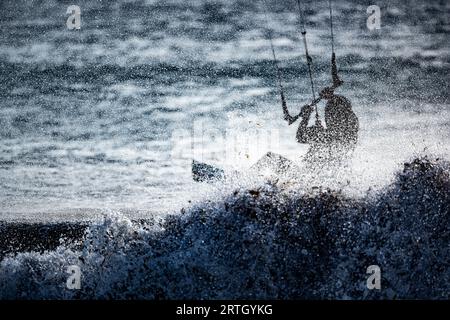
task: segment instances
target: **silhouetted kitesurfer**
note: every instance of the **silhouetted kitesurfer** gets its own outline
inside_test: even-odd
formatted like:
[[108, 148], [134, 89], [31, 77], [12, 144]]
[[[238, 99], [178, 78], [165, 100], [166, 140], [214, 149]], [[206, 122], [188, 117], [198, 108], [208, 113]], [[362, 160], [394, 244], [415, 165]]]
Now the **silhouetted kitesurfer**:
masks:
[[[334, 49], [334, 42], [331, 1], [329, 3], [332, 52], [331, 59], [331, 70], [332, 86], [324, 88], [320, 93], [318, 98], [315, 97], [315, 90], [312, 72], [312, 59], [308, 51], [303, 13], [298, 0], [301, 32], [303, 39], [308, 73], [311, 87], [312, 99], [311, 103], [302, 107], [300, 113], [294, 117], [289, 114], [283, 88], [281, 72], [278, 66], [271, 33], [269, 35], [274, 64], [276, 68], [279, 88], [284, 118], [290, 125], [300, 119], [300, 123], [295, 137], [299, 143], [309, 144], [309, 149], [304, 158], [305, 171], [315, 171], [330, 168], [339, 168], [352, 152], [357, 142], [359, 126], [358, 119], [352, 109], [351, 103], [346, 97], [335, 94], [335, 90], [343, 84], [338, 74]], [[299, 169], [293, 162], [273, 152], [269, 152], [250, 168], [250, 172], [256, 174], [269, 171], [277, 175], [298, 173]], [[193, 161], [192, 171], [195, 181], [211, 181], [224, 178], [223, 170], [212, 171], [209, 165]], [[325, 108], [325, 128], [321, 123], [317, 109], [317, 105], [322, 99], [327, 101]], [[315, 122], [314, 126], [308, 126], [311, 115], [315, 109]]]
[[[306, 31], [303, 14], [300, 5], [300, 1], [298, 1], [299, 12], [301, 27], [301, 32], [303, 39], [312, 95], [312, 100], [311, 104], [303, 106], [299, 114], [293, 117], [288, 112], [286, 101], [284, 95], [280, 71], [278, 67], [272, 40], [270, 38], [274, 64], [277, 69], [279, 86], [284, 118], [290, 125], [300, 118], [301, 120], [297, 131], [296, 138], [299, 143], [303, 143], [311, 145], [304, 159], [309, 169], [321, 169], [327, 166], [331, 166], [335, 167], [341, 165], [343, 160], [349, 155], [356, 145], [359, 126], [358, 120], [352, 109], [350, 101], [343, 96], [335, 95], [335, 89], [343, 84], [338, 75], [334, 45], [334, 40], [331, 2], [329, 2], [330, 18], [331, 42], [332, 53], [331, 58], [331, 68], [332, 86], [324, 88], [320, 93], [318, 98], [315, 97], [315, 91], [312, 70], [312, 59], [309, 55], [306, 37]], [[321, 123], [317, 109], [317, 104], [323, 99], [327, 101], [325, 109], [325, 128]], [[315, 124], [309, 128], [308, 125], [311, 115], [315, 109]]]
[[347, 158], [356, 145], [358, 134], [359, 124], [358, 119], [352, 109], [350, 101], [343, 96], [334, 94], [335, 88], [344, 83], [338, 78], [335, 56], [333, 52], [332, 59], [332, 72], [333, 86], [324, 88], [320, 93], [319, 99], [327, 100], [325, 108], [325, 121], [326, 129], [317, 118], [314, 126], [307, 127], [314, 109], [312, 105], [306, 105], [302, 107], [301, 111], [297, 117], [291, 117], [284, 107], [285, 119], [291, 124], [301, 117], [301, 120], [297, 131], [296, 138], [299, 143], [309, 144], [310, 147], [304, 159], [310, 167], [320, 167], [324, 165], [340, 165], [345, 158]]

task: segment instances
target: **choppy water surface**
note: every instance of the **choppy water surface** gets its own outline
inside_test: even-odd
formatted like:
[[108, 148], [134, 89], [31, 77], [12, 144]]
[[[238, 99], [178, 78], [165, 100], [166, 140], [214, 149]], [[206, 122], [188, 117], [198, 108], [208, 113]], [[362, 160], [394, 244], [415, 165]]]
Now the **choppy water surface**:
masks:
[[[299, 160], [307, 148], [295, 142], [295, 125], [290, 127], [282, 120], [267, 36], [267, 28], [274, 29], [274, 41], [283, 71], [290, 107], [294, 110], [310, 100], [310, 96], [294, 1], [272, 2], [265, 6], [262, 1], [76, 1], [82, 11], [81, 31], [70, 31], [65, 27], [67, 3], [58, 1], [2, 1], [0, 5], [0, 213], [2, 219], [51, 220], [83, 219], [108, 209], [121, 210], [131, 217], [145, 217], [156, 213], [177, 210], [192, 200], [211, 196], [214, 187], [192, 184], [190, 173], [191, 154], [189, 146], [194, 143], [182, 130], [192, 134], [198, 126], [215, 130], [219, 138], [194, 142], [204, 146], [203, 160], [228, 168], [245, 169], [270, 148], [294, 160]], [[388, 185], [403, 162], [419, 153], [436, 154], [449, 159], [449, 99], [448, 86], [450, 70], [449, 30], [449, 1], [378, 1], [382, 14], [381, 30], [369, 31], [366, 26], [368, 1], [334, 1], [337, 60], [346, 84], [338, 91], [350, 99], [360, 120], [360, 140], [350, 173], [341, 179], [350, 182], [346, 188], [353, 195]], [[326, 1], [305, 1], [309, 42], [318, 88], [329, 84], [330, 44]], [[219, 136], [231, 131], [246, 139], [225, 157], [227, 145]], [[280, 138], [267, 146], [260, 142], [257, 149], [248, 150], [247, 146], [271, 134]]]

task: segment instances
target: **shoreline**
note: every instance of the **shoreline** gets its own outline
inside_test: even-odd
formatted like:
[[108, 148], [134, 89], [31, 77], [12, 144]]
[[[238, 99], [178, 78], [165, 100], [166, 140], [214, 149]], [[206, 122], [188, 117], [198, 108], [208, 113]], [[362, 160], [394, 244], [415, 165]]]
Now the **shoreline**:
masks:
[[77, 223], [73, 222], [44, 223], [40, 222], [35, 223], [31, 222], [8, 222], [0, 221], [0, 260], [2, 260], [6, 255], [32, 251], [41, 252], [48, 250], [55, 250], [60, 244], [62, 239], [66, 239], [72, 243], [82, 238], [86, 229], [90, 223], [82, 222]]

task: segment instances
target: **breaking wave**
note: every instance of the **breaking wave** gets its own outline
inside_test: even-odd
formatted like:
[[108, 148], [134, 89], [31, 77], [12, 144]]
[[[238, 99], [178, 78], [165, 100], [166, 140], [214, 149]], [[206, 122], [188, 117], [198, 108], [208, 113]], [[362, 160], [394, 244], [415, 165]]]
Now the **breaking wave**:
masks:
[[[0, 286], [0, 299], [216, 299], [297, 299], [401, 299], [412, 298], [447, 299], [450, 293], [449, 210], [450, 164], [445, 160], [428, 157], [423, 157], [404, 164], [403, 170], [397, 173], [394, 181], [383, 190], [362, 199], [352, 199], [337, 191], [323, 190], [305, 194], [291, 190], [287, 191], [280, 184], [268, 182], [255, 189], [238, 189], [220, 201], [205, 202], [160, 221], [133, 222], [123, 216], [111, 214], [102, 221], [88, 226], [83, 236], [75, 241], [63, 243], [53, 250], [10, 254], [1, 261]], [[80, 290], [66, 289], [67, 269], [69, 265], [78, 265], [82, 273]], [[378, 265], [381, 269], [381, 290], [368, 290], [366, 268], [371, 265]]]

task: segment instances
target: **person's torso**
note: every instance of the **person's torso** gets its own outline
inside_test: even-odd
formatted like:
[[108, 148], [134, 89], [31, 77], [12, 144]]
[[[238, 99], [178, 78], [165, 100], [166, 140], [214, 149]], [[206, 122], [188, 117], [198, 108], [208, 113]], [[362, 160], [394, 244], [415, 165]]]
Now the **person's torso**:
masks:
[[[314, 125], [311, 129], [314, 134], [314, 139], [311, 140], [309, 149], [304, 159], [308, 164], [308, 166], [331, 166], [340, 165], [347, 160], [354, 149], [357, 141], [358, 126], [358, 120], [351, 108], [350, 102], [345, 97], [339, 96], [335, 96], [329, 100], [326, 106], [326, 110], [331, 111], [326, 118], [326, 127]], [[331, 114], [333, 117], [329, 118]]]

